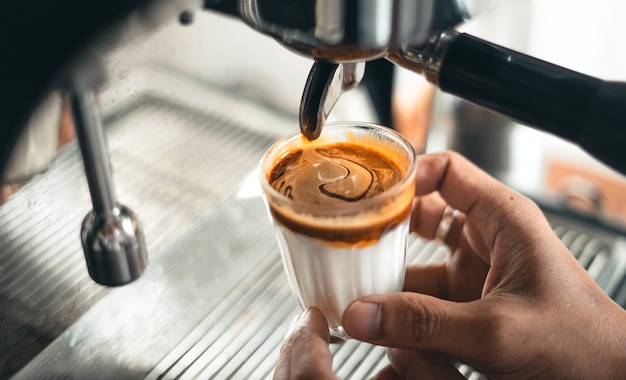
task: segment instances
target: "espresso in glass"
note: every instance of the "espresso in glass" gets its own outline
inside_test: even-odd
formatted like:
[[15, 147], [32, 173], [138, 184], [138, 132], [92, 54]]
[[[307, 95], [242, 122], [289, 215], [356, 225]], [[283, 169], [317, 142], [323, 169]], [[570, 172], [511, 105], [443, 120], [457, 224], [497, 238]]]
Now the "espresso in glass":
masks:
[[401, 291], [405, 273], [405, 255], [412, 201], [414, 194], [415, 154], [410, 144], [401, 136], [386, 127], [363, 123], [330, 123], [325, 128], [320, 139], [310, 142], [296, 132], [280, 140], [270, 148], [261, 161], [261, 181], [267, 207], [274, 226], [283, 263], [291, 288], [302, 308], [316, 306], [323, 312], [334, 336], [347, 338], [341, 326], [341, 315], [350, 302], [364, 295]]

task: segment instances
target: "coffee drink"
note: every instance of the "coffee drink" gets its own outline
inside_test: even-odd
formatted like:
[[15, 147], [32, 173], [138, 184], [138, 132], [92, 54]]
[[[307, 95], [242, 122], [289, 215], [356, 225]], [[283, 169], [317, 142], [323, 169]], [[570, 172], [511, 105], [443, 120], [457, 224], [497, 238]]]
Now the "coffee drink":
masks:
[[406, 242], [413, 196], [413, 184], [415, 168], [414, 153], [408, 142], [384, 127], [358, 124], [328, 124], [321, 138], [313, 142], [294, 136], [280, 141], [266, 153], [261, 164], [261, 178], [266, 202], [275, 230], [284, 266], [292, 289], [302, 307], [316, 306], [325, 314], [333, 335], [345, 337], [341, 325], [341, 316], [348, 304], [362, 295], [400, 291], [404, 282]]

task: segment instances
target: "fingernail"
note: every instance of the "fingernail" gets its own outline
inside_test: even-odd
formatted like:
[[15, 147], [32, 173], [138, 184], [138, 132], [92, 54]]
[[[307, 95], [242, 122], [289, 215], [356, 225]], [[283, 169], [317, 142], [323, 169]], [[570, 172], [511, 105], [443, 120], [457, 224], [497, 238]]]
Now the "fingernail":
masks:
[[380, 305], [375, 303], [356, 301], [348, 307], [344, 314], [343, 321], [344, 326], [349, 334], [354, 338], [369, 340], [375, 339], [380, 336]]

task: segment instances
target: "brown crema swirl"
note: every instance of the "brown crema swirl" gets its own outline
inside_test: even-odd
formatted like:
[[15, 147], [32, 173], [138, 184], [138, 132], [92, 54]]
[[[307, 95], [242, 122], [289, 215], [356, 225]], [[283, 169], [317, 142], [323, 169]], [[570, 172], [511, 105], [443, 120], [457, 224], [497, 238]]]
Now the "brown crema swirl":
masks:
[[336, 242], [354, 243], [377, 240], [385, 230], [402, 221], [410, 211], [410, 204], [402, 205], [401, 209], [396, 209], [384, 216], [379, 214], [375, 218], [351, 225], [344, 225], [340, 222], [334, 223], [332, 219], [333, 212], [337, 211], [339, 221], [339, 211], [348, 208], [354, 209], [354, 205], [369, 199], [389, 189], [403, 178], [405, 173], [394, 161], [382, 152], [355, 143], [338, 143], [330, 145], [294, 150], [277, 161], [269, 174], [268, 182], [277, 191], [296, 202], [306, 204], [310, 208], [330, 216], [327, 224], [307, 225], [296, 216], [281, 212], [274, 207], [270, 207], [275, 220], [292, 230], [313, 237]]
[[321, 207], [331, 207], [347, 202], [356, 202], [373, 197], [389, 188], [402, 179], [404, 174], [394, 161], [380, 153], [362, 146], [346, 143], [339, 143], [328, 146], [297, 150], [289, 154], [276, 163], [271, 173], [269, 182], [272, 187], [284, 195], [298, 202], [303, 202]]

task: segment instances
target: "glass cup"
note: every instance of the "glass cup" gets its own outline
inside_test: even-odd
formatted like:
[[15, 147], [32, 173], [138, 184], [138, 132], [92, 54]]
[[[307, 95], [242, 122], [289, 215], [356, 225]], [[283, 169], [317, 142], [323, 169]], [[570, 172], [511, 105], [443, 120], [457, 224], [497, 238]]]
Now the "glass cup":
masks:
[[[303, 309], [313, 306], [319, 308], [326, 317], [332, 335], [341, 338], [348, 338], [341, 326], [342, 313], [350, 303], [361, 296], [401, 291], [404, 283], [406, 250], [410, 216], [413, 202], [416, 167], [416, 154], [411, 144], [398, 133], [384, 126], [360, 122], [328, 123], [317, 140], [309, 141], [297, 132], [280, 139], [262, 157], [260, 165], [260, 178], [266, 206], [275, 231], [282, 260], [292, 291]], [[394, 168], [392, 172], [375, 162], [358, 161], [363, 156], [381, 157]], [[298, 175], [292, 175], [286, 170], [299, 156], [302, 160], [298, 165]], [[347, 151], [328, 150], [339, 146], [350, 147]], [[387, 174], [395, 172], [395, 177]]]

